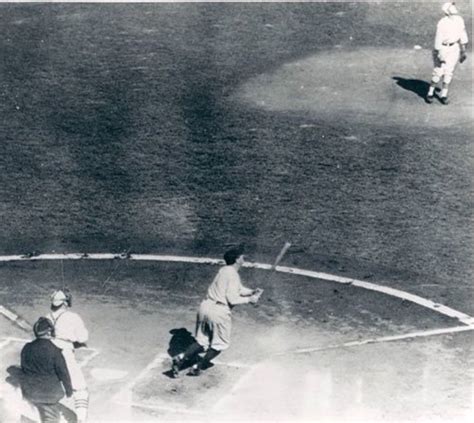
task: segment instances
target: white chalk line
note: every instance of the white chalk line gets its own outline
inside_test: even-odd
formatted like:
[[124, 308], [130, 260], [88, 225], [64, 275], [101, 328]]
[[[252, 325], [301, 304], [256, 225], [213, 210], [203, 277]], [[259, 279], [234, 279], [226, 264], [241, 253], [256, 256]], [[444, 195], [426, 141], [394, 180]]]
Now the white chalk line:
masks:
[[[100, 354], [100, 350], [96, 349], [97, 348], [85, 347], [81, 347], [82, 350], [90, 352], [90, 354], [86, 356], [86, 358], [78, 363], [80, 367], [84, 367], [90, 363], [90, 361]], [[20, 343], [25, 344], [29, 342], [33, 339], [20, 338], [14, 337], [5, 337], [3, 341], [1, 342], [0, 343], [0, 349], [1, 349], [11, 343]]]
[[242, 386], [252, 377], [255, 370], [258, 366], [275, 357], [283, 356], [293, 354], [305, 354], [360, 346], [371, 344], [397, 341], [422, 337], [426, 337], [460, 332], [473, 331], [474, 329], [474, 325], [469, 326], [460, 326], [449, 328], [445, 328], [416, 332], [405, 334], [365, 339], [366, 340], [351, 341], [340, 344], [329, 345], [321, 347], [314, 347], [283, 351], [267, 355], [260, 363], [249, 366], [249, 371], [241, 377], [228, 393], [219, 399], [214, 405], [211, 410], [215, 412], [219, 410], [228, 398], [231, 398], [240, 388]]
[[243, 375], [239, 379], [228, 392], [216, 401], [212, 408], [213, 412], [217, 411], [226, 400], [234, 395], [237, 390], [243, 385], [252, 377], [255, 370], [261, 363], [257, 363], [257, 364], [250, 366], [247, 372]]
[[7, 346], [8, 346], [8, 345], [10, 342], [11, 341], [7, 338], [0, 342], [0, 350]]
[[435, 336], [453, 333], [470, 331], [474, 330], [474, 325], [462, 326], [429, 330], [396, 335], [373, 338], [363, 340], [351, 341], [345, 343], [330, 345], [319, 347], [313, 347], [284, 351], [272, 354], [272, 356], [279, 356], [291, 354], [299, 354], [330, 350], [335, 349], [339, 349], [370, 344], [390, 342], [425, 337]]
[[[462, 323], [468, 325], [474, 324], [474, 317], [468, 315], [462, 312], [419, 296], [400, 290], [377, 284], [350, 278], [338, 276], [326, 273], [284, 266], [276, 266], [275, 268], [270, 264], [245, 262], [244, 267], [261, 269], [262, 270], [272, 270], [283, 273], [287, 273], [359, 287], [364, 289], [382, 293], [414, 303], [449, 317], [458, 319]], [[83, 253], [69, 253], [59, 254], [55, 253], [53, 254], [40, 254], [35, 256], [21, 255], [16, 255], [0, 256], [0, 260], [5, 262], [23, 260], [63, 260], [68, 259], [72, 260], [89, 259], [93, 260], [126, 259], [142, 261], [180, 262], [185, 263], [208, 264], [223, 264], [223, 260], [213, 258], [169, 255], [143, 254]]]
[[139, 374], [119, 390], [119, 393], [115, 394], [112, 400], [113, 402], [123, 404], [130, 404], [133, 402], [129, 399], [132, 395], [133, 388], [147, 376], [150, 371], [156, 368], [161, 364], [162, 364], [165, 358], [164, 354], [160, 353], [155, 355], [153, 359], [145, 366]]
[[[474, 318], [466, 314], [443, 305], [405, 291], [359, 280], [315, 271], [283, 266], [274, 267], [270, 264], [253, 262], [255, 263], [246, 262], [243, 267], [265, 270], [271, 270], [279, 272], [292, 274], [354, 286], [382, 293], [415, 303], [449, 317], [455, 318], [467, 326], [462, 326], [454, 328], [439, 329], [422, 332], [369, 339], [361, 341], [353, 341], [343, 344], [331, 346], [301, 349], [273, 354], [274, 355], [281, 355], [293, 353], [306, 353], [320, 351], [326, 349], [343, 348], [347, 347], [400, 340], [424, 336], [428, 336], [472, 330], [474, 329]], [[142, 261], [150, 261], [173, 262], [219, 265], [225, 263], [221, 260], [212, 258], [168, 255], [142, 254], [132, 254], [94, 253], [88, 254], [70, 253], [68, 254], [42, 254], [30, 257], [18, 255], [0, 256], [0, 261], [35, 260], [60, 260], [69, 259], [73, 260], [88, 259], [96, 260], [127, 259]], [[130, 395], [133, 388], [140, 380], [144, 378], [147, 372], [159, 364], [163, 354], [159, 354], [134, 380], [123, 388], [114, 398], [123, 404], [123, 396], [120, 400], [120, 395], [126, 394]], [[130, 405], [138, 407], [177, 412], [186, 412], [197, 413], [193, 410], [176, 409], [155, 405], [144, 404], [128, 401]], [[216, 403], [213, 409], [217, 409], [219, 404], [234, 392], [250, 375], [254, 366], [244, 366], [249, 368], [247, 374], [242, 377], [228, 394]], [[245, 367], [238, 363], [237, 367]]]
[[[135, 407], [159, 411], [166, 411], [175, 413], [194, 414], [204, 414], [205, 411], [181, 407], [180, 408], [137, 401], [132, 401], [133, 389], [149, 375], [150, 371], [158, 367], [167, 361], [172, 359], [166, 354], [162, 353], [158, 353], [138, 375], [123, 387], [120, 390], [112, 399], [113, 402], [130, 407]], [[213, 363], [217, 365], [238, 368], [248, 369], [254, 367], [254, 365], [249, 364], [236, 361], [226, 362], [217, 360]]]

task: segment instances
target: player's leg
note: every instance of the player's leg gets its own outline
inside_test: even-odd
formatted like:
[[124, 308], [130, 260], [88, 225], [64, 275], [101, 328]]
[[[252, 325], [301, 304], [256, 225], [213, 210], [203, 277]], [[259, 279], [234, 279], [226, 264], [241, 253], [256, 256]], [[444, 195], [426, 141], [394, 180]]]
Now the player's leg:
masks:
[[443, 68], [443, 63], [440, 59], [437, 53], [433, 53], [433, 58], [434, 66], [433, 70], [430, 84], [426, 98], [427, 103], [433, 103], [435, 90], [442, 78], [444, 73]]
[[40, 416], [41, 423], [60, 423], [60, 413], [58, 404], [34, 403], [37, 408]]
[[89, 403], [89, 394], [85, 380], [81, 369], [75, 358], [74, 351], [70, 350], [62, 350], [63, 355], [70, 375], [72, 388], [73, 388], [74, 396], [75, 410], [77, 417], [77, 423], [85, 423], [87, 419]]
[[449, 91], [449, 87], [453, 77], [455, 69], [459, 59], [460, 52], [459, 45], [457, 44], [451, 47], [450, 47], [446, 54], [446, 59], [443, 65], [443, 75], [444, 73], [442, 89], [440, 96], [441, 102], [445, 105], [449, 103], [448, 96]]
[[207, 369], [210, 365], [211, 361], [219, 355], [224, 350], [230, 346], [232, 324], [230, 311], [226, 308], [220, 306], [220, 308], [215, 310], [212, 316], [212, 328], [213, 328], [210, 346], [202, 360], [200, 360], [193, 366], [188, 374], [191, 375], [196, 376], [200, 375], [201, 371]]
[[438, 51], [434, 50], [433, 53], [433, 62], [434, 66], [431, 79], [430, 85], [427, 93], [426, 100], [429, 103], [433, 102], [435, 90], [441, 79], [443, 75], [442, 65], [442, 61], [440, 59]]
[[196, 317], [196, 326], [195, 333], [196, 341], [189, 346], [185, 351], [173, 357], [171, 369], [172, 374], [175, 378], [179, 376], [179, 372], [186, 363], [192, 360], [208, 347], [212, 334], [212, 329], [209, 325], [207, 314], [208, 314], [208, 305], [204, 301], [201, 305]]
[[182, 369], [186, 362], [193, 360], [197, 355], [204, 351], [204, 347], [197, 342], [192, 343], [185, 351], [172, 358], [172, 373], [175, 378], [179, 376], [179, 371]]
[[207, 369], [211, 365], [211, 361], [218, 356], [221, 352], [220, 350], [217, 350], [213, 348], [209, 348], [203, 358], [196, 363], [191, 369], [188, 374], [192, 376], [199, 376], [203, 370]]

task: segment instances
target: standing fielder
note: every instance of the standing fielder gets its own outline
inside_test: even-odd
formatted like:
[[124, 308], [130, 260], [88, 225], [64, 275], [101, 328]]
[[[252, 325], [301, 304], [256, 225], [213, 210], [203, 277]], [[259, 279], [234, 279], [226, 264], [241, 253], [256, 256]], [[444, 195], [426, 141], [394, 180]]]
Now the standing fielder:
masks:
[[427, 103], [433, 103], [435, 89], [438, 83], [442, 80], [442, 88], [440, 98], [441, 102], [446, 105], [449, 103], [448, 96], [449, 85], [452, 80], [454, 72], [458, 62], [462, 63], [466, 58], [466, 46], [468, 39], [463, 18], [458, 13], [458, 11], [454, 3], [448, 2], [443, 4], [442, 9], [445, 16], [439, 20], [437, 26], [433, 53], [434, 65], [431, 82], [426, 99]]
[[188, 375], [198, 376], [202, 370], [207, 368], [212, 360], [221, 352], [229, 347], [230, 343], [232, 322], [231, 317], [231, 311], [234, 306], [240, 304], [257, 303], [263, 290], [259, 289], [250, 289], [243, 286], [238, 272], [244, 262], [243, 248], [232, 248], [223, 255], [226, 265], [219, 270], [207, 292], [207, 297], [202, 301], [197, 315], [196, 326], [196, 341], [187, 348], [185, 352], [174, 357], [172, 361], [172, 372], [174, 377], [178, 377], [180, 370], [186, 362], [196, 358], [201, 352], [206, 351], [204, 358], [193, 365]]
[[61, 349], [70, 375], [74, 398], [76, 415], [78, 423], [85, 423], [87, 419], [89, 395], [86, 383], [81, 369], [76, 360], [74, 351], [76, 347], [84, 346], [88, 339], [88, 332], [80, 316], [76, 313], [69, 310], [72, 305], [72, 298], [71, 293], [58, 290], [51, 295], [51, 313], [47, 316], [52, 322], [54, 326], [55, 336], [53, 339], [54, 344]]

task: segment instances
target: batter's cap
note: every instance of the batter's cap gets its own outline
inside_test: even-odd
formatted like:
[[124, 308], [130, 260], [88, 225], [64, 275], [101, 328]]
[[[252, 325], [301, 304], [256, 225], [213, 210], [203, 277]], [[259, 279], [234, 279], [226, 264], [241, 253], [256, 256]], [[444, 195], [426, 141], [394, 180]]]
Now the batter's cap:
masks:
[[68, 299], [65, 293], [61, 290], [55, 290], [51, 296], [51, 304], [54, 306], [59, 306], [63, 304], [67, 304], [67, 301]]

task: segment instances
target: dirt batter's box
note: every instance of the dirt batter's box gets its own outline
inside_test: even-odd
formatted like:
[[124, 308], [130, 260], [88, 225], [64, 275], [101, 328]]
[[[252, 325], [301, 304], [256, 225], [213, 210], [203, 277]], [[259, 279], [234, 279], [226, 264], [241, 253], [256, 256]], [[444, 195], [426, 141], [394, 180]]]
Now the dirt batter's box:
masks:
[[199, 414], [209, 408], [209, 402], [210, 398], [218, 399], [228, 393], [239, 379], [250, 369], [246, 366], [242, 366], [217, 362], [212, 368], [208, 369], [198, 377], [188, 376], [185, 371], [179, 379], [170, 378], [170, 359], [160, 354], [147, 368], [128, 388], [130, 406], [146, 409], [186, 411]]

